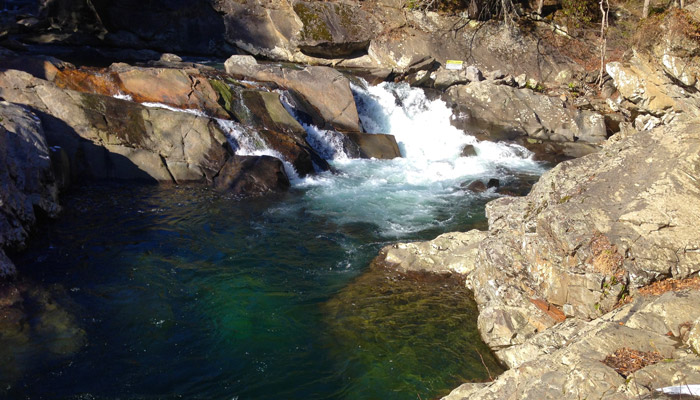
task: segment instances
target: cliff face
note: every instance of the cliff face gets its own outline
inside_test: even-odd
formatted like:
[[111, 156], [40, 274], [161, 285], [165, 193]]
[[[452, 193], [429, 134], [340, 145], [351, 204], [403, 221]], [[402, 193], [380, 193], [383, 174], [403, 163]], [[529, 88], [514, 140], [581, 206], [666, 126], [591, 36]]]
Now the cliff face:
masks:
[[132, 49], [144, 49], [225, 57], [243, 53], [274, 60], [347, 67], [369, 68], [384, 76], [392, 71], [403, 73], [433, 60], [462, 59], [485, 70], [502, 69], [517, 75], [524, 73], [540, 80], [553, 80], [561, 70], [575, 68], [574, 64], [550, 48], [534, 34], [505, 29], [495, 22], [483, 23], [459, 17], [409, 9], [402, 1], [388, 0], [373, 2], [350, 1], [336, 2], [313, 1], [245, 0], [150, 1], [146, 2], [127, 1], [42, 0], [42, 9], [49, 26], [36, 25], [26, 38], [43, 43], [91, 44]]

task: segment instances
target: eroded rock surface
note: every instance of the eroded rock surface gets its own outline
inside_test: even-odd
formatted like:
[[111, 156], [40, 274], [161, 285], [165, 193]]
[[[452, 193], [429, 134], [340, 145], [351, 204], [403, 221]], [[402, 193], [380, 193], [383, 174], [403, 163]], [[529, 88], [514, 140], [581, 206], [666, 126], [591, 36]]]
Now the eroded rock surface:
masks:
[[60, 209], [58, 202], [58, 189], [52, 169], [50, 149], [47, 144], [42, 123], [36, 115], [24, 107], [4, 101], [0, 101], [0, 278], [16, 273], [14, 265], [4, 253], [3, 248], [11, 247], [16, 248], [22, 246], [37, 218], [37, 211], [50, 216], [55, 216]]
[[[678, 336], [679, 328], [700, 315], [697, 305], [700, 301], [700, 291], [685, 292], [669, 292], [659, 297], [638, 299], [593, 321], [587, 322], [577, 319], [570, 319], [530, 338], [524, 343], [499, 354], [512, 367], [493, 382], [485, 384], [464, 384], [442, 399], [447, 400], [476, 399], [540, 399], [581, 398], [628, 399], [648, 398], [658, 388], [691, 384], [700, 380], [700, 358], [692, 351], [688, 341]], [[664, 361], [644, 367], [624, 377], [602, 361], [621, 347], [644, 352], [658, 352]]]
[[8, 100], [26, 105], [36, 113], [45, 127], [48, 143], [53, 146], [59, 146], [66, 151], [70, 162], [71, 176], [96, 178], [133, 179], [180, 182], [189, 181], [211, 181], [231, 154], [227, 139], [216, 122], [209, 118], [188, 113], [145, 107], [139, 104], [102, 95], [82, 93], [58, 88], [54, 84], [15, 70], [0, 72], [0, 95]]
[[498, 84], [493, 81], [474, 81], [466, 85], [451, 86], [446, 93], [447, 99], [456, 104], [461, 111], [467, 114], [468, 122], [473, 129], [483, 129], [489, 132], [501, 131], [528, 136], [537, 139], [543, 139], [560, 142], [570, 142], [579, 141], [591, 143], [602, 143], [607, 137], [604, 119], [599, 113], [579, 110], [569, 107], [559, 99], [540, 94], [530, 89], [520, 89], [505, 85]]
[[233, 56], [225, 62], [226, 72], [236, 77], [266, 82], [273, 82], [284, 88], [292, 90], [292, 96], [296, 97], [297, 103], [312, 119], [314, 124], [323, 129], [334, 129], [342, 131], [362, 131], [349, 80], [339, 72], [332, 68], [319, 66], [308, 66], [300, 70], [254, 63], [248, 58]]

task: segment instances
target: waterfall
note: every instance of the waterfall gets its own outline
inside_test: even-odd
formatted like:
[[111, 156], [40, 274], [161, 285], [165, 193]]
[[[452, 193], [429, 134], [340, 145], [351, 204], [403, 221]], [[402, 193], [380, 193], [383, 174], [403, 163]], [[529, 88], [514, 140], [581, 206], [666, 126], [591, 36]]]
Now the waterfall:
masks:
[[298, 173], [291, 163], [283, 157], [280, 153], [269, 147], [263, 138], [254, 129], [243, 126], [235, 121], [222, 119], [218, 118], [214, 118], [221, 129], [226, 135], [230, 145], [236, 155], [247, 156], [269, 156], [274, 157], [282, 161], [286, 173], [289, 179], [292, 184], [300, 180]]

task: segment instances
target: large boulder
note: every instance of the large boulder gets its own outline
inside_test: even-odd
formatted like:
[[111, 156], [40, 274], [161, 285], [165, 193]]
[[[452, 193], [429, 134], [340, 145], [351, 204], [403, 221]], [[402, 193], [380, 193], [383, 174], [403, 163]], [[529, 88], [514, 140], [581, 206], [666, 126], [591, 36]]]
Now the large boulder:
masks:
[[57, 72], [53, 80], [59, 87], [90, 93], [102, 94], [108, 96], [127, 96], [137, 102], [150, 102], [166, 104], [177, 108], [199, 110], [210, 116], [224, 118], [228, 115], [217, 102], [217, 95], [207, 79], [196, 69], [192, 68], [177, 69], [173, 68], [152, 68], [136, 67], [125, 64], [113, 64], [109, 69], [97, 69], [87, 68], [75, 69], [67, 68]]
[[0, 100], [0, 278], [13, 274], [15, 270], [14, 266], [4, 253], [2, 248], [22, 246], [37, 218], [37, 211], [49, 216], [55, 216], [60, 209], [57, 202], [58, 191], [53, 172], [50, 158], [51, 154], [44, 135], [44, 129], [38, 117], [26, 108]]
[[305, 130], [283, 105], [279, 93], [240, 88], [221, 81], [211, 81], [219, 96], [219, 101], [230, 115], [242, 124], [257, 132], [265, 147], [275, 151], [292, 164], [298, 174], [304, 176], [315, 171], [314, 164], [325, 170], [329, 168], [327, 162], [320, 157], [316, 153], [306, 141], [307, 134]]
[[[700, 358], [695, 354], [686, 350], [687, 343], [678, 335], [679, 329], [688, 321], [692, 321], [700, 316], [697, 305], [700, 300], [700, 292], [669, 292], [657, 298], [640, 298], [594, 321], [588, 322], [571, 319], [534, 336], [524, 343], [511, 349], [505, 361], [513, 368], [501, 375], [495, 381], [485, 384], [463, 384], [442, 400], [461, 400], [467, 398], [471, 400], [591, 398], [614, 399], [664, 398], [655, 389], [693, 384], [700, 379]], [[622, 354], [633, 354], [629, 359], [621, 358], [621, 364], [615, 364], [612, 357], [622, 349]], [[614, 367], [626, 365], [632, 367], [638, 363], [637, 369], [632, 368], [619, 372]], [[660, 311], [651, 313], [645, 311], [651, 309]], [[657, 323], [660, 318], [668, 323]]]
[[700, 148], [697, 123], [645, 131], [625, 138], [615, 137], [600, 152], [560, 164], [541, 178], [525, 198], [502, 198], [489, 203], [486, 208], [490, 235], [481, 244], [477, 267], [469, 279], [480, 307], [479, 326], [485, 341], [495, 349], [502, 349], [519, 343], [558, 322], [557, 315], [591, 319], [611, 310], [625, 291], [632, 291], [653, 281], [671, 277], [684, 278], [700, 271], [700, 257], [695, 249], [700, 248], [700, 229], [696, 223], [698, 215], [694, 205], [700, 201], [700, 192], [695, 181], [700, 172]]
[[227, 161], [214, 181], [215, 188], [220, 191], [239, 196], [258, 196], [269, 193], [280, 192], [286, 191], [290, 186], [289, 180], [285, 172], [283, 164], [279, 159], [268, 156], [233, 156]]
[[336, 2], [300, 1], [294, 3], [293, 8], [303, 25], [298, 46], [302, 53], [310, 56], [331, 59], [355, 57], [367, 53], [370, 42], [379, 32], [380, 24], [373, 15], [362, 9], [359, 4]]
[[296, 98], [298, 106], [302, 108], [304, 112], [310, 116], [314, 124], [323, 129], [335, 129], [341, 131], [361, 131], [360, 123], [349, 80], [339, 72], [332, 68], [319, 66], [308, 66], [300, 70], [272, 65], [265, 65], [254, 63], [248, 58], [242, 58], [238, 56], [233, 56], [225, 62], [226, 72], [236, 77], [266, 82], [273, 82], [282, 87], [291, 91], [291, 95]]
[[476, 259], [479, 243], [487, 236], [487, 232], [473, 230], [465, 233], [453, 232], [444, 234], [431, 241], [426, 242], [400, 243], [384, 247], [374, 263], [382, 263], [403, 272], [416, 271], [435, 273], [443, 273], [468, 274], [472, 272], [476, 265]]
[[451, 86], [446, 93], [446, 98], [455, 105], [468, 116], [468, 123], [472, 128], [493, 132], [497, 135], [504, 131], [525, 135], [533, 138], [564, 142], [581, 141], [591, 143], [599, 143], [605, 141], [607, 135], [604, 118], [596, 112], [578, 110], [565, 105], [562, 100], [541, 94], [529, 89], [519, 89], [504, 85], [499, 85], [491, 81], [474, 81], [467, 85]]
[[230, 155], [230, 148], [226, 137], [216, 122], [209, 118], [189, 113], [172, 111], [160, 108], [148, 108], [139, 104], [102, 95], [83, 93], [62, 89], [49, 82], [38, 79], [19, 71], [9, 70], [0, 73], [0, 96], [11, 101], [27, 105], [39, 116], [45, 128], [49, 145], [59, 146], [66, 151], [70, 160], [72, 175], [95, 178], [136, 179], [155, 181], [211, 181]]
[[348, 132], [344, 134], [352, 142], [346, 146], [346, 151], [351, 154], [363, 158], [390, 159], [397, 158], [402, 156], [394, 135], [382, 134], [371, 134], [359, 132]]

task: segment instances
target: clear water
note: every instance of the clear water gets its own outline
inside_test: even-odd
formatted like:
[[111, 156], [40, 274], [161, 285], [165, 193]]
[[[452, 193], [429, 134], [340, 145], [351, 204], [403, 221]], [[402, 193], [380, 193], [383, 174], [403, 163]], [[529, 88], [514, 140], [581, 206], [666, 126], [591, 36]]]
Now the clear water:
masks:
[[[417, 275], [405, 276], [368, 265], [381, 247], [398, 240], [430, 239], [442, 232], [484, 227], [483, 205], [496, 193], [475, 194], [462, 190], [459, 184], [476, 179], [498, 178], [505, 184], [543, 172], [522, 147], [478, 142], [449, 125], [450, 112], [442, 102], [427, 100], [420, 91], [405, 86], [387, 85], [372, 88], [354, 87], [365, 130], [395, 134], [405, 158], [390, 160], [353, 160], [343, 156], [332, 138], [336, 134], [308, 126], [320, 145], [326, 146], [337, 172], [304, 179], [294, 178], [291, 193], [263, 199], [234, 200], [200, 187], [96, 185], [76, 189], [62, 199], [67, 208], [61, 219], [47, 225], [17, 262], [32, 280], [48, 288], [57, 283], [64, 288], [55, 303], [69, 302], [76, 326], [83, 330], [86, 344], [70, 354], [11, 358], [18, 378], [3, 380], [0, 394], [10, 398], [52, 398], [159, 399], [163, 398], [246, 399], [426, 399], [443, 395], [463, 381], [482, 381], [501, 370], [478, 337], [475, 305], [461, 283]], [[475, 145], [478, 157], [458, 157], [465, 143]]]

